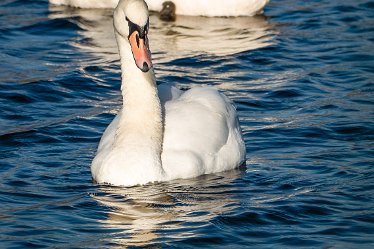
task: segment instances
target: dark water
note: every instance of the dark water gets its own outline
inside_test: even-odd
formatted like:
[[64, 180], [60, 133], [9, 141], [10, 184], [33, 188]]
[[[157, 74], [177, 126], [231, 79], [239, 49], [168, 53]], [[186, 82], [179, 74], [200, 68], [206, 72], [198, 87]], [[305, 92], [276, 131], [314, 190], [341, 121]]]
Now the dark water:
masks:
[[0, 248], [119, 248], [123, 247], [205, 248], [374, 248], [374, 86], [373, 82], [374, 2], [369, 0], [339, 1], [273, 0], [266, 9], [265, 16], [253, 18], [207, 18], [179, 17], [175, 23], [164, 23], [155, 15], [151, 16], [151, 43], [158, 81], [165, 83], [177, 83], [182, 87], [206, 84], [214, 85], [236, 101], [247, 148], [246, 169], [132, 188], [101, 187], [92, 183], [89, 167], [102, 133], [120, 107], [120, 74], [118, 56], [112, 31], [110, 10], [90, 11], [48, 6], [47, 1], [1, 0], [0, 5], [0, 202]]

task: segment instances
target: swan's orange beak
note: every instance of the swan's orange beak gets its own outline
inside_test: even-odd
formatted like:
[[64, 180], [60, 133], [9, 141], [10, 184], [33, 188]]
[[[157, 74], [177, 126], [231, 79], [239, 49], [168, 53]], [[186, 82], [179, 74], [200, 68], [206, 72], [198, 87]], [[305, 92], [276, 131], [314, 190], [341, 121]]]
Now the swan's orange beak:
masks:
[[149, 71], [150, 68], [152, 68], [151, 55], [148, 44], [148, 39], [146, 35], [145, 34], [144, 38], [140, 38], [138, 31], [134, 31], [131, 35], [130, 33], [129, 40], [134, 59], [137, 66], [141, 71], [145, 72]]

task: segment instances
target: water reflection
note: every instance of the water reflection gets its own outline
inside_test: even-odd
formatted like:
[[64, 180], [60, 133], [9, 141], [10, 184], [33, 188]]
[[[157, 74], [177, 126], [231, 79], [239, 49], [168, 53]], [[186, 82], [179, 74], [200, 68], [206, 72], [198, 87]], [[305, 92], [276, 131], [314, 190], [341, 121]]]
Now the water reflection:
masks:
[[[273, 36], [276, 32], [268, 22], [265, 16], [246, 17], [224, 18], [193, 17], [189, 16], [178, 16], [176, 22], [167, 22], [161, 21], [156, 13], [151, 13], [150, 20], [151, 25], [150, 34], [150, 44], [155, 62], [166, 62], [174, 59], [203, 54], [222, 56], [260, 48], [271, 44]], [[86, 9], [75, 9], [62, 6], [50, 6], [50, 18], [74, 18], [81, 29], [78, 32], [85, 40], [75, 43], [77, 47], [109, 57], [118, 58], [116, 43], [114, 37], [112, 23], [112, 10]]]
[[103, 221], [102, 225], [109, 229], [118, 231], [108, 242], [120, 245], [130, 245], [143, 246], [152, 244], [156, 242], [158, 237], [163, 237], [160, 232], [168, 234], [169, 241], [196, 237], [196, 232], [199, 228], [206, 227], [212, 219], [224, 213], [229, 213], [240, 206], [239, 198], [235, 194], [236, 187], [233, 183], [243, 173], [239, 170], [234, 170], [213, 175], [207, 175], [192, 179], [176, 180], [171, 182], [132, 187], [130, 188], [108, 187], [100, 187], [99, 194], [92, 197], [101, 204], [111, 208], [107, 220]]
[[178, 16], [177, 21], [173, 23], [168, 23], [154, 20], [153, 24], [152, 36], [155, 52], [165, 53], [164, 57], [175, 58], [179, 58], [192, 55], [207, 54], [220, 56], [232, 54], [255, 49], [267, 46], [271, 44], [272, 36], [274, 32], [264, 16], [248, 17], [224, 18], [193, 17], [183, 16]]

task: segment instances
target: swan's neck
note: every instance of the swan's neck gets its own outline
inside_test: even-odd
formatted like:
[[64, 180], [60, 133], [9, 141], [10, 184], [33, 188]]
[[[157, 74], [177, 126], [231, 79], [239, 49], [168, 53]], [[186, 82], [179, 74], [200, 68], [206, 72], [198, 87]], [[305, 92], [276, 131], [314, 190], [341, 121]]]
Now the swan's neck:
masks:
[[116, 32], [116, 36], [121, 60], [122, 80], [121, 88], [123, 99], [123, 105], [121, 117], [119, 121], [119, 125], [116, 136], [115, 146], [120, 146], [128, 158], [134, 157], [137, 165], [133, 165], [133, 167], [149, 167], [153, 170], [157, 170], [162, 171], [161, 158], [163, 135], [163, 127], [161, 107], [153, 70], [149, 70], [147, 73], [143, 73], [135, 64], [129, 43], [120, 35]]

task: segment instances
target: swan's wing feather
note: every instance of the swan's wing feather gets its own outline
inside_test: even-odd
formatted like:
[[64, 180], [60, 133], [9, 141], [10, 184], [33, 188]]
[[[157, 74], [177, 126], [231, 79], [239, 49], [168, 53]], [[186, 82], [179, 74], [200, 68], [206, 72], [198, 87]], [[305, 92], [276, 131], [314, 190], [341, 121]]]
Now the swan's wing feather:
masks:
[[225, 96], [213, 88], [209, 87], [197, 87], [189, 90], [182, 94], [179, 98], [166, 102], [165, 107], [166, 112], [165, 123], [165, 129], [162, 160], [165, 171], [172, 175], [173, 178], [178, 177], [189, 177], [205, 173], [210, 173], [233, 168], [238, 166], [244, 159], [245, 153], [245, 149], [238, 122], [235, 108], [230, 100]]
[[158, 91], [158, 95], [160, 99], [161, 105], [163, 105], [164, 106], [167, 101], [175, 100], [175, 99], [179, 98], [183, 91], [180, 90], [174, 86], [165, 84], [162, 84], [157, 86]]
[[118, 124], [121, 117], [121, 112], [119, 112], [106, 129], [101, 138], [98, 148], [98, 153], [102, 150], [106, 150], [110, 148], [112, 146], [117, 128], [118, 128]]

